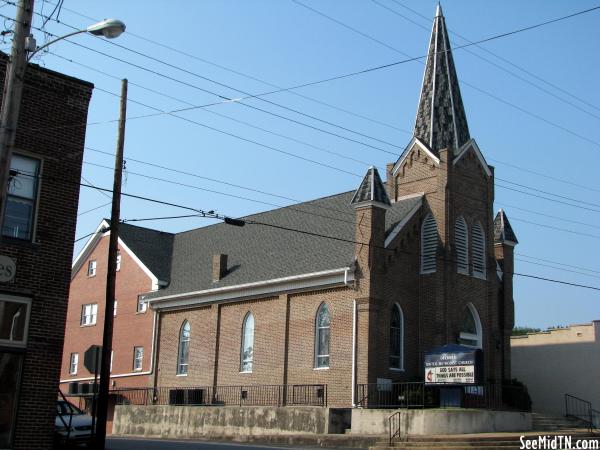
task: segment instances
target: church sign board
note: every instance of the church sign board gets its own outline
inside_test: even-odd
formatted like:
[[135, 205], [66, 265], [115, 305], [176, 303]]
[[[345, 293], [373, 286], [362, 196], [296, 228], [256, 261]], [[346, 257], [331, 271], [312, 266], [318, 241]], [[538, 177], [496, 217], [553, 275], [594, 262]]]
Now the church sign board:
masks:
[[450, 344], [426, 353], [425, 358], [425, 384], [434, 385], [461, 385], [476, 384], [482, 379], [481, 374], [483, 360], [481, 350], [475, 348], [454, 344]]

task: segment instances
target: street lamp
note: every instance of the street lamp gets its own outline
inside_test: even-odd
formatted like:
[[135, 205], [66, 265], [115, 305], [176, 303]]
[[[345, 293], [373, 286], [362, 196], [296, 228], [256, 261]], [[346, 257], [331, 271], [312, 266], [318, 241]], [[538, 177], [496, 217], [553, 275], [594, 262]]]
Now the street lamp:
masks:
[[[84, 29], [78, 30], [57, 38], [35, 49], [35, 41], [30, 33], [33, 9], [33, 0], [20, 0], [18, 5], [11, 56], [7, 65], [4, 89], [5, 94], [0, 111], [0, 225], [3, 221], [9, 176], [10, 163], [15, 136], [21, 98], [24, 75], [27, 62], [38, 52], [58, 41], [77, 34], [88, 33], [110, 39], [120, 36], [125, 30], [126, 26], [122, 21], [115, 19], [105, 19]], [[30, 50], [33, 46], [34, 50]]]
[[39, 51], [55, 43], [56, 42], [72, 36], [83, 33], [89, 33], [96, 36], [104, 36], [105, 38], [112, 39], [118, 37], [124, 32], [126, 27], [124, 23], [117, 19], [105, 19], [95, 24], [91, 25], [84, 29], [77, 30], [55, 39], [48, 42], [42, 46], [36, 48], [29, 54], [28, 59], [29, 60]]

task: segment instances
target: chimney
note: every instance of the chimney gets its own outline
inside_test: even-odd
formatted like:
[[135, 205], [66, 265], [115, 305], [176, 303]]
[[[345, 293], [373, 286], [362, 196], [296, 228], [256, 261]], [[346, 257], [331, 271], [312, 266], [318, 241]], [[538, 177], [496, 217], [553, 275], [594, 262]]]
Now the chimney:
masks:
[[227, 266], [228, 254], [214, 254], [213, 257], [212, 268], [212, 272], [213, 282], [216, 282], [223, 278], [227, 273]]

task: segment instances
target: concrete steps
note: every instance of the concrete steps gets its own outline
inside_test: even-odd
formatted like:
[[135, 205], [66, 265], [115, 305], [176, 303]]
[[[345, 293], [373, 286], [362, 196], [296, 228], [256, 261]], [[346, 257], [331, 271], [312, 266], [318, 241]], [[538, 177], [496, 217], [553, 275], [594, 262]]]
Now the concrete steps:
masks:
[[571, 417], [548, 415], [536, 413], [532, 413], [532, 430], [537, 431], [556, 431], [577, 429], [584, 428], [588, 428], [588, 423], [579, 419]]
[[[393, 446], [390, 446], [388, 441], [380, 441], [376, 446], [370, 447], [370, 450], [395, 450], [399, 449], [412, 450], [473, 450], [477, 449], [488, 450], [497, 450], [517, 449], [521, 448], [521, 435], [525, 441], [537, 441], [540, 433], [532, 432], [525, 432], [523, 433], [488, 433], [465, 435], [427, 436], [410, 436], [406, 437], [402, 440], [394, 442]], [[571, 430], [570, 432], [541, 433], [545, 436], [549, 438], [566, 435], [571, 436], [574, 444], [577, 439], [587, 439], [591, 438], [598, 439], [598, 435], [590, 435], [585, 432]]]

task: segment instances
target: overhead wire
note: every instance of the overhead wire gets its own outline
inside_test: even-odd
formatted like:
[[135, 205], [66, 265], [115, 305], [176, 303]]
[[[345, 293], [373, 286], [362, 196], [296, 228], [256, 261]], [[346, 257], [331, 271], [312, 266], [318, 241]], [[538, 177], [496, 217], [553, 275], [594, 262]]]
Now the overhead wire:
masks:
[[[154, 40], [128, 30], [127, 35], [149, 43], [153, 45], [201, 62], [250, 80], [255, 81], [276, 89], [286, 89], [281, 86], [257, 77], [209, 60], [182, 50], [176, 47], [170, 46], [160, 41]], [[292, 90], [286, 92], [299, 97], [310, 101], [376, 124], [392, 129], [410, 134], [410, 131], [374, 118], [366, 116], [324, 101]], [[92, 21], [97, 22], [99, 19], [88, 16], [80, 12], [65, 7], [62, 9], [78, 16]]]
[[[477, 48], [512, 66], [522, 72], [540, 81], [554, 89], [576, 100], [581, 103], [599, 111], [600, 111], [600, 107], [597, 106], [574, 94], [540, 76], [502, 56], [482, 46], [476, 45]], [[423, 14], [409, 7], [398, 0], [390, 0], [394, 3], [412, 12], [429, 22], [430, 18]], [[471, 40], [460, 34], [455, 31], [448, 30], [453, 34], [462, 39], [468, 42], [471, 42]], [[419, 26], [417, 23], [409, 19], [405, 16], [401, 15], [404, 18]], [[370, 0], [379, 4], [376, 0]], [[397, 11], [394, 12], [400, 15]]]
[[[523, 82], [568, 105], [588, 115], [600, 120], [600, 116], [595, 114], [568, 100], [560, 96], [532, 81], [469, 49], [466, 48], [462, 50], [473, 56], [484, 61], [502, 71], [509, 74]], [[384, 4], [378, 0], [370, 0], [375, 4], [398, 16], [422, 29], [430, 32], [429, 28], [413, 20]], [[511, 62], [504, 58], [502, 58], [482, 46], [477, 45], [477, 48], [486, 52], [502, 60], [507, 63]], [[448, 29], [447, 31], [452, 34], [467, 42], [473, 42], [459, 34]], [[524, 69], [511, 63], [511, 64], [523, 71]], [[398, 1], [393, 0], [396, 4], [400, 4]]]
[[[563, 131], [600, 148], [600, 143], [549, 119], [541, 115], [526, 109], [501, 97], [464, 80], [458, 79], [461, 83], [497, 101], [518, 110], [523, 113], [539, 120], [553, 127]], [[524, 31], [528, 31], [533, 29], [600, 9], [600, 5], [592, 8], [581, 11], [559, 18], [543, 22], [539, 24], [523, 28], [510, 32], [504, 33], [487, 38], [462, 45], [451, 47], [448, 51], [450, 52], [504, 37]], [[386, 47], [400, 54], [405, 55], [402, 51], [382, 42], [378, 39], [356, 29], [324, 13], [306, 5], [298, 0], [292, 0], [293, 2], [306, 8], [326, 18], [351, 30], [366, 38]], [[418, 61], [425, 64], [422, 60], [425, 57], [417, 57], [405, 60], [402, 62], [413, 61]], [[436, 52], [437, 54], [446, 52], [444, 50]]]

